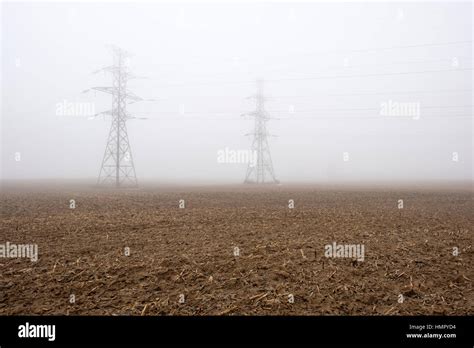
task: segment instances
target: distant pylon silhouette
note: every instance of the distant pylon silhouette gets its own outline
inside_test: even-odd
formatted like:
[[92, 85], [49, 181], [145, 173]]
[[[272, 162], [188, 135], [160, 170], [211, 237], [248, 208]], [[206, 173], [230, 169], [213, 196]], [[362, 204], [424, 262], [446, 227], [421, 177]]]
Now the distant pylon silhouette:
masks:
[[116, 46], [111, 46], [114, 59], [114, 64], [99, 70], [112, 73], [113, 79], [113, 87], [94, 87], [91, 89], [107, 93], [112, 94], [112, 109], [101, 113], [112, 116], [112, 122], [104, 155], [97, 183], [100, 185], [112, 184], [116, 187], [129, 186], [134, 187], [138, 186], [132, 154], [127, 131], [126, 120], [133, 118], [126, 111], [127, 99], [134, 102], [144, 100], [126, 89], [128, 80], [135, 77], [129, 72], [128, 61], [131, 54]]
[[250, 184], [253, 183], [279, 183], [275, 176], [268, 142], [268, 135], [266, 127], [266, 122], [271, 119], [265, 109], [264, 105], [265, 101], [264, 92], [264, 81], [260, 78], [257, 82], [257, 94], [253, 96], [256, 100], [256, 111], [246, 114], [246, 115], [254, 117], [255, 121], [254, 126], [254, 132], [246, 135], [252, 135], [253, 137], [251, 148], [252, 154], [256, 155], [256, 159], [255, 163], [249, 163], [244, 183]]

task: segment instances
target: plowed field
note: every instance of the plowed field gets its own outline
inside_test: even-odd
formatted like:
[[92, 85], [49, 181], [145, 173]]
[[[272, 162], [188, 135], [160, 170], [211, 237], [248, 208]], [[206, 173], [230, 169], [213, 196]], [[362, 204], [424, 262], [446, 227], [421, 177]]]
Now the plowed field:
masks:
[[[474, 274], [472, 193], [467, 189], [370, 188], [354, 187], [281, 186], [147, 187], [136, 190], [109, 190], [78, 186], [4, 186], [1, 196], [0, 243], [38, 244], [38, 262], [23, 258], [0, 258], [0, 315], [34, 314], [129, 315], [407, 315], [431, 314], [448, 315], [474, 314], [473, 280]], [[330, 258], [325, 256], [325, 244], [364, 244], [365, 258], [359, 262], [352, 258]], [[288, 208], [289, 200], [294, 200], [294, 209]], [[399, 199], [403, 199], [403, 210], [398, 207]], [[184, 200], [184, 208], [179, 208], [180, 200]], [[71, 199], [75, 200], [75, 208], [71, 208]]]

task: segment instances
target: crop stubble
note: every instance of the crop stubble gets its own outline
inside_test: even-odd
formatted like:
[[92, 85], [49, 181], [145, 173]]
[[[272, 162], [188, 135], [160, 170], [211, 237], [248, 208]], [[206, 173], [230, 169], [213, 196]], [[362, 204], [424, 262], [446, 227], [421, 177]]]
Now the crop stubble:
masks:
[[[0, 259], [0, 314], [161, 315], [410, 315], [429, 314], [450, 315], [473, 314], [472, 194], [468, 191], [390, 189], [322, 189], [310, 186], [252, 187], [223, 186], [215, 187], [166, 188], [116, 191], [73, 187], [69, 189], [32, 189], [5, 188], [1, 196], [1, 243], [38, 243], [39, 259], [37, 263], [24, 259]], [[324, 257], [324, 245], [334, 243], [365, 244], [365, 258], [363, 262], [340, 258], [332, 259]], [[397, 209], [397, 199], [404, 199], [404, 210]], [[288, 209], [288, 199], [295, 200], [295, 209]], [[178, 209], [179, 199], [185, 199], [185, 209]], [[76, 200], [76, 209], [69, 208], [69, 199]], [[460, 255], [452, 256], [453, 247], [458, 247]], [[75, 295], [76, 303], [69, 303], [71, 293]], [[234, 256], [234, 247], [239, 247], [240, 256]], [[125, 255], [125, 247], [130, 248], [130, 256]], [[402, 293], [404, 302], [397, 302]], [[184, 304], [178, 300], [184, 294]], [[295, 302], [288, 301], [291, 293]]]

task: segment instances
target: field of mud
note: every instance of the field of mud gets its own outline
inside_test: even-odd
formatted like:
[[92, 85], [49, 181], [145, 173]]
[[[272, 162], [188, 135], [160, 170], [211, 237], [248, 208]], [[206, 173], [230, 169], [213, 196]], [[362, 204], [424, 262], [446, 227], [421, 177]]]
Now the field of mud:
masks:
[[[4, 185], [1, 195], [0, 243], [38, 244], [38, 262], [24, 258], [0, 258], [0, 315], [49, 315], [53, 314], [80, 315], [385, 315], [474, 315], [474, 273], [472, 192], [467, 190], [400, 188], [324, 188], [313, 186], [255, 186], [149, 187], [119, 191], [76, 186], [62, 187]], [[364, 245], [364, 260], [325, 257], [325, 245], [334, 243]], [[289, 208], [289, 200], [294, 201], [294, 209]]]

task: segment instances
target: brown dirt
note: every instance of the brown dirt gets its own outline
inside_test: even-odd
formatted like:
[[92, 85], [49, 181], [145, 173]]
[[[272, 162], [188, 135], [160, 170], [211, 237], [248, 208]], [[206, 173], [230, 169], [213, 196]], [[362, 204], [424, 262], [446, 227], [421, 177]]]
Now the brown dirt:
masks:
[[[0, 315], [37, 314], [126, 315], [236, 315], [407, 315], [430, 314], [449, 315], [474, 314], [472, 229], [473, 225], [472, 192], [463, 189], [449, 190], [410, 189], [324, 188], [313, 186], [250, 187], [246, 186], [187, 187], [149, 187], [138, 190], [100, 190], [84, 187], [20, 187], [12, 185], [4, 187], [1, 197], [0, 243], [38, 243], [39, 259], [36, 263], [27, 259], [0, 258]], [[347, 258], [332, 259], [324, 257], [324, 245], [334, 243], [365, 244], [365, 260], [359, 263]], [[404, 199], [404, 210], [397, 209], [397, 199]], [[76, 199], [76, 209], [69, 209], [69, 199]], [[185, 199], [186, 209], [178, 209], [179, 199]], [[288, 209], [288, 199], [295, 200], [295, 210]], [[75, 294], [76, 304], [69, 303], [70, 294]], [[453, 247], [458, 247], [460, 255], [452, 256]], [[234, 246], [239, 248], [240, 256], [233, 256]], [[131, 256], [125, 256], [125, 247], [130, 248]], [[398, 303], [400, 293], [404, 295], [404, 303]], [[179, 303], [180, 294], [184, 294], [185, 303]], [[294, 303], [289, 302], [289, 294], [294, 295]]]

